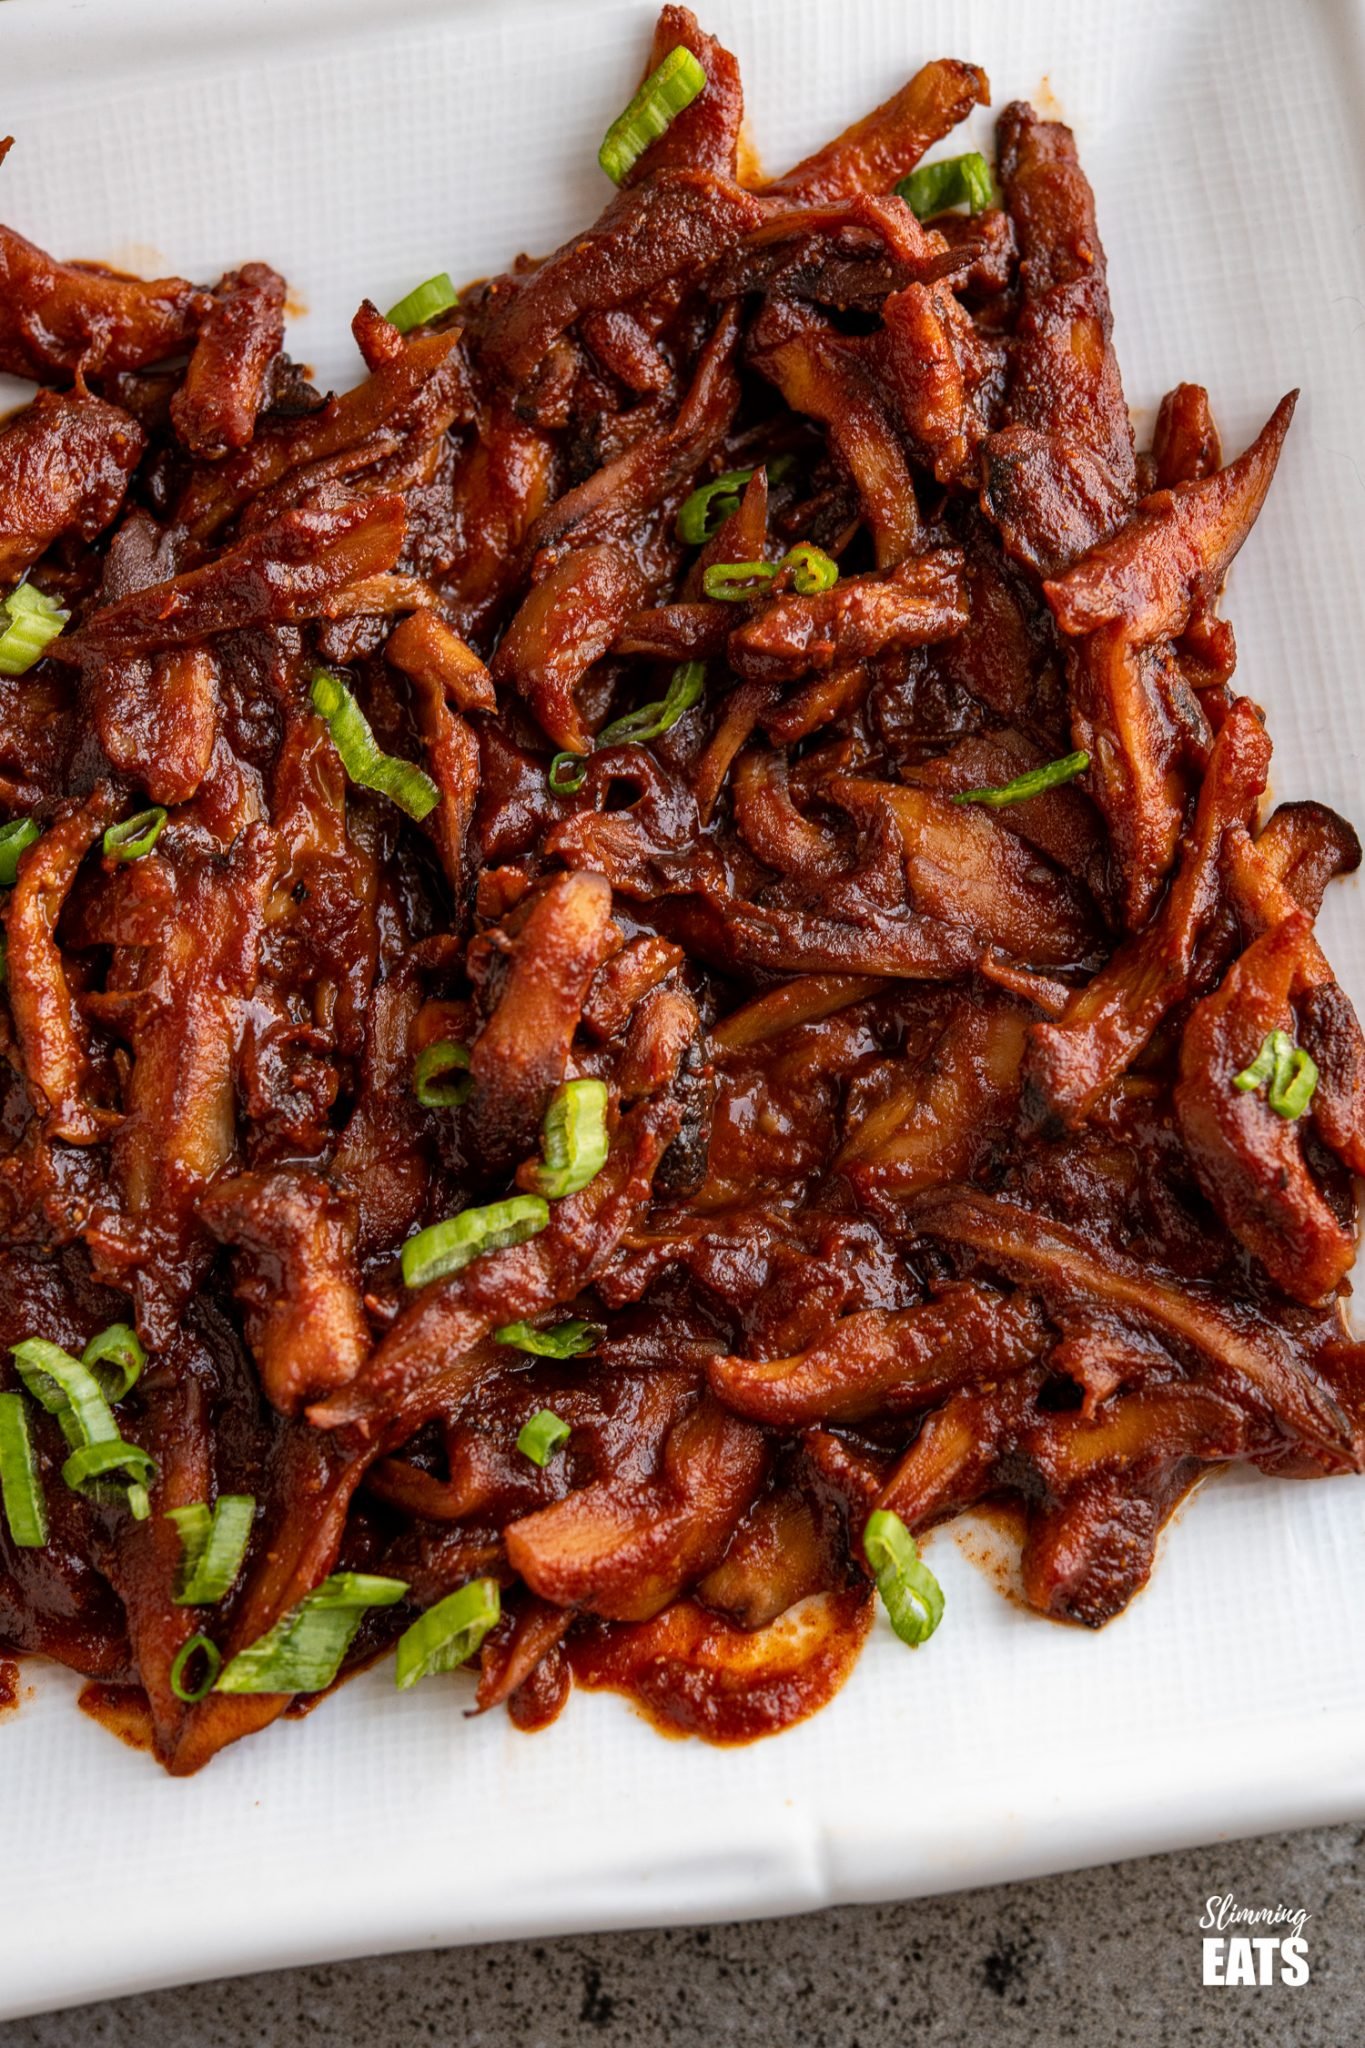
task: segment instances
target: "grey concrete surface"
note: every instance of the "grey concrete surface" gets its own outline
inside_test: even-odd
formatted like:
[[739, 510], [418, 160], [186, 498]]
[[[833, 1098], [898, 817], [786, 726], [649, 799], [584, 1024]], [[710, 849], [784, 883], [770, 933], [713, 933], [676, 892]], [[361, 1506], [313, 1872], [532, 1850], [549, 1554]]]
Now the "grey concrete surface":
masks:
[[[283, 1972], [162, 1993], [0, 2025], [0, 2048], [422, 2048], [907, 2048], [1056, 2048], [1072, 2042], [1096, 2048], [1351, 2048], [1365, 2036], [1365, 1828], [1350, 1826], [1258, 1839], [923, 1902], [836, 1909], [792, 1920], [471, 1948]], [[1304, 1908], [1310, 1979], [1304, 1986], [1204, 1987], [1200, 1919], [1208, 1897], [1231, 1893], [1241, 1905]]]

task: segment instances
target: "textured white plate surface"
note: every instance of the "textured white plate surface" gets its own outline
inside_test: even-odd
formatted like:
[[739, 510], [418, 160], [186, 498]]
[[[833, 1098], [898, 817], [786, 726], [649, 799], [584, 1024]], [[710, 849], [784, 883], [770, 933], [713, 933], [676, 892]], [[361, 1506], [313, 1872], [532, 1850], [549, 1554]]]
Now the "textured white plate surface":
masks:
[[[946, 1533], [931, 1543], [949, 1610], [931, 1648], [911, 1656], [880, 1625], [852, 1681], [828, 1711], [777, 1740], [729, 1752], [660, 1739], [613, 1696], [578, 1694], [550, 1732], [527, 1739], [496, 1716], [466, 1722], [464, 1681], [433, 1682], [400, 1699], [381, 1668], [300, 1724], [280, 1724], [179, 1784], [76, 1712], [69, 1676], [29, 1666], [32, 1694], [0, 1730], [0, 2017], [212, 1974], [479, 1938], [753, 1915], [972, 1885], [1249, 1832], [1365, 1815], [1365, 1481], [1297, 1485], [1238, 1476], [1205, 1487], [1170, 1532], [1151, 1587], [1099, 1637], [1047, 1625], [1007, 1604]], [[1358, 112], [1365, 87], [1365, 13], [1329, 0], [1116, 0], [712, 0], [703, 18], [739, 52], [762, 160], [776, 170], [883, 97], [928, 57], [953, 54], [987, 66], [997, 102], [1029, 95], [1073, 122], [1099, 199], [1128, 396], [1142, 424], [1174, 381], [1205, 380], [1233, 452], [1293, 384], [1304, 393], [1269, 506], [1229, 585], [1244, 686], [1270, 708], [1277, 798], [1316, 793], [1365, 824], [1360, 778], [1365, 601], [1358, 548], [1365, 502], [1365, 196]], [[294, 326], [294, 351], [335, 383], [356, 377], [346, 322], [363, 293], [385, 304], [437, 268], [468, 278], [562, 239], [606, 200], [594, 148], [636, 78], [653, 19], [648, 0], [192, 0], [10, 0], [0, 11], [0, 77], [18, 145], [0, 175], [2, 215], [57, 252], [206, 276], [247, 257], [275, 262], [310, 312]], [[1358, 1003], [1365, 994], [1359, 893], [1348, 883], [1328, 897], [1326, 943]]]

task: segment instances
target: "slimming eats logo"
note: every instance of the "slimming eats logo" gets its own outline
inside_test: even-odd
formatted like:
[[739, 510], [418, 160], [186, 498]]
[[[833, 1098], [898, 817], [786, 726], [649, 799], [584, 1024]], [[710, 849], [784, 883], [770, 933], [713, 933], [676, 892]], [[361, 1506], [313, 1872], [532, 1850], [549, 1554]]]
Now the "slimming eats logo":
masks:
[[1242, 1907], [1231, 1893], [1208, 1897], [1199, 1925], [1205, 1932], [1203, 1940], [1203, 1984], [1221, 1986], [1285, 1984], [1298, 1987], [1309, 1981], [1309, 1967], [1303, 1929], [1310, 1915], [1305, 1909], [1291, 1909], [1280, 1903], [1272, 1907]]

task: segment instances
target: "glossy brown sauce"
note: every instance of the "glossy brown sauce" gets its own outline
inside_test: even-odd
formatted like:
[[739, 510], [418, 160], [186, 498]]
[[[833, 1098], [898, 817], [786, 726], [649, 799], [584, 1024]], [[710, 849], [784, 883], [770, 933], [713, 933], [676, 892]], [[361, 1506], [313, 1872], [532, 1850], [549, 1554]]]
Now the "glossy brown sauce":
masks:
[[1027, 1509], [1018, 1498], [1004, 1497], [980, 1502], [948, 1526], [959, 1552], [986, 1577], [999, 1594], [1021, 1608], [1028, 1607], [1021, 1578], [1019, 1561], [1027, 1530]]
[[741, 123], [737, 145], [737, 181], [750, 188], [757, 188], [765, 181], [760, 156], [747, 116]]
[[138, 1686], [92, 1682], [83, 1687], [77, 1702], [80, 1709], [132, 1749], [151, 1751], [154, 1746], [151, 1712], [145, 1692]]
[[692, 1601], [680, 1601], [650, 1622], [594, 1630], [570, 1642], [568, 1653], [576, 1681], [588, 1689], [609, 1689], [625, 1694], [660, 1732], [673, 1736], [697, 1736], [722, 1746], [752, 1741], [794, 1725], [827, 1704], [851, 1673], [871, 1624], [874, 1603], [870, 1591], [855, 1588], [811, 1597], [762, 1630], [747, 1632], [710, 1614]]
[[508, 1713], [513, 1725], [525, 1733], [535, 1733], [551, 1724], [568, 1703], [572, 1685], [572, 1671], [561, 1647], [548, 1654], [508, 1700]]

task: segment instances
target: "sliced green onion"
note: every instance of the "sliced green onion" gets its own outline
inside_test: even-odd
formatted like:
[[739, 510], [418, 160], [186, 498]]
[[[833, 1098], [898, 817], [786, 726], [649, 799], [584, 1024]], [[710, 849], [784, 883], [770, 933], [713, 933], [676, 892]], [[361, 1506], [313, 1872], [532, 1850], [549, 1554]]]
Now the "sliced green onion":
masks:
[[703, 571], [703, 591], [706, 598], [726, 602], [744, 602], [759, 594], [773, 579], [777, 572], [776, 566], [760, 561], [712, 564]]
[[705, 665], [698, 660], [677, 665], [673, 670], [665, 699], [644, 705], [612, 722], [597, 735], [595, 745], [600, 748], [614, 745], [641, 744], [654, 740], [672, 728], [678, 721], [702, 696], [705, 682]]
[[428, 1609], [399, 1638], [396, 1655], [395, 1683], [398, 1689], [408, 1689], [427, 1675], [453, 1670], [469, 1659], [501, 1617], [500, 1593], [497, 1581], [489, 1576], [472, 1581]]
[[1234, 1077], [1233, 1086], [1243, 1092], [1250, 1092], [1270, 1081], [1277, 1069], [1292, 1053], [1292, 1042], [1286, 1032], [1278, 1030], [1266, 1035], [1253, 1062]]
[[1253, 1062], [1233, 1078], [1233, 1086], [1246, 1093], [1268, 1083], [1267, 1100], [1270, 1108], [1287, 1121], [1297, 1120], [1308, 1108], [1315, 1092], [1319, 1076], [1316, 1064], [1306, 1050], [1296, 1047], [1286, 1031], [1277, 1030], [1267, 1034]]
[[605, 1084], [597, 1078], [583, 1078], [561, 1084], [552, 1098], [542, 1126], [543, 1164], [537, 1164], [530, 1176], [539, 1194], [551, 1200], [559, 1200], [586, 1187], [603, 1167], [608, 1155], [607, 1109], [608, 1095]]
[[710, 540], [738, 507], [744, 489], [760, 467], [766, 468], [770, 484], [778, 482], [795, 466], [795, 456], [788, 451], [763, 464], [722, 473], [693, 491], [680, 508], [675, 525], [678, 539], [688, 545], [700, 545]]
[[435, 782], [417, 765], [382, 752], [348, 685], [329, 671], [318, 668], [311, 680], [311, 700], [316, 711], [324, 719], [351, 782], [385, 795], [415, 821], [423, 820], [440, 800]]
[[1271, 1109], [1285, 1120], [1292, 1121], [1302, 1116], [1309, 1106], [1315, 1092], [1319, 1076], [1316, 1064], [1306, 1050], [1295, 1047], [1286, 1072], [1276, 1074], [1272, 1079], [1267, 1098]]
[[798, 542], [778, 564], [778, 570], [790, 570], [793, 587], [799, 595], [812, 595], [833, 587], [839, 580], [838, 566], [827, 553], [809, 542]]
[[751, 467], [723, 473], [694, 490], [684, 502], [678, 512], [675, 529], [678, 539], [687, 545], [698, 546], [711, 539], [739, 505], [741, 494], [756, 472]]
[[91, 1370], [107, 1400], [113, 1404], [125, 1397], [139, 1377], [146, 1363], [146, 1353], [135, 1330], [130, 1325], [115, 1323], [101, 1331], [87, 1343], [81, 1355], [81, 1363]]
[[1089, 752], [1077, 751], [1024, 773], [1002, 786], [973, 789], [955, 794], [951, 800], [959, 804], [971, 803], [998, 808], [1026, 800], [1069, 782], [1090, 767]]
[[[595, 736], [594, 748], [648, 743], [670, 730], [702, 696], [705, 684], [705, 664], [697, 660], [675, 665], [664, 700], [645, 704], [611, 722]], [[587, 770], [584, 758], [570, 753], [559, 753], [551, 761], [548, 782], [553, 794], [570, 795], [582, 787]]]
[[978, 152], [971, 152], [921, 165], [895, 186], [895, 193], [906, 201], [920, 220], [927, 220], [960, 205], [967, 205], [973, 216], [991, 206], [996, 195], [990, 166]]
[[0, 634], [0, 676], [18, 676], [24, 674], [38, 661], [52, 641], [59, 636], [70, 614], [29, 584], [22, 583], [0, 603], [0, 614], [6, 622]]
[[51, 1414], [56, 1417], [71, 1447], [119, 1440], [119, 1430], [99, 1381], [88, 1366], [48, 1340], [33, 1338], [10, 1347], [18, 1371], [28, 1392]]
[[650, 145], [664, 134], [674, 119], [706, 88], [707, 74], [693, 53], [682, 45], [675, 47], [652, 72], [618, 118], [609, 126], [598, 153], [599, 165], [618, 186]]
[[[187, 1704], [194, 1704], [203, 1699], [213, 1687], [222, 1667], [221, 1654], [211, 1639], [201, 1632], [190, 1637], [181, 1648], [172, 1663], [169, 1680], [171, 1690], [178, 1699]], [[192, 1687], [185, 1685], [184, 1674], [191, 1660], [199, 1652], [205, 1659], [204, 1675], [200, 1682]]]
[[539, 1467], [544, 1468], [572, 1435], [571, 1426], [548, 1408], [539, 1411], [527, 1421], [518, 1434], [516, 1441], [517, 1449]]
[[426, 1108], [458, 1107], [467, 1099], [473, 1082], [468, 1072], [471, 1056], [469, 1048], [452, 1040], [442, 1040], [426, 1047], [417, 1055], [413, 1068], [413, 1088], [418, 1101]]
[[253, 1495], [220, 1495], [211, 1511], [206, 1503], [196, 1503], [167, 1511], [167, 1518], [176, 1525], [182, 1541], [182, 1559], [173, 1603], [179, 1605], [215, 1604], [225, 1596], [237, 1578], [250, 1540], [256, 1504]]
[[116, 861], [127, 862], [143, 857], [154, 847], [167, 821], [168, 812], [163, 806], [154, 806], [108, 828], [104, 832], [102, 844], [105, 856]]
[[389, 311], [386, 317], [390, 324], [405, 334], [419, 325], [427, 324], [458, 304], [458, 294], [448, 273], [442, 272], [428, 279], [400, 299]]
[[916, 1646], [930, 1638], [943, 1616], [944, 1596], [937, 1580], [920, 1558], [916, 1542], [899, 1516], [888, 1510], [875, 1510], [868, 1518], [863, 1537], [864, 1553], [896, 1634], [909, 1646]]
[[[63, 1465], [62, 1476], [68, 1486], [92, 1499], [126, 1505], [136, 1520], [144, 1520], [151, 1510], [146, 1487], [157, 1474], [157, 1465], [147, 1452], [121, 1438], [100, 1377], [90, 1364], [75, 1358], [48, 1340], [28, 1339], [11, 1347], [16, 1367], [29, 1393], [57, 1420], [73, 1452]], [[114, 1473], [124, 1474], [123, 1484], [109, 1480]]]
[[48, 1542], [48, 1526], [46, 1508], [35, 1460], [24, 1397], [16, 1392], [0, 1392], [0, 1499], [13, 1543], [20, 1548], [41, 1548]]
[[40, 828], [34, 819], [26, 817], [10, 821], [0, 828], [0, 886], [11, 886], [16, 882], [19, 856], [40, 837]]
[[797, 594], [808, 595], [833, 587], [839, 576], [837, 564], [825, 551], [808, 542], [799, 542], [775, 565], [757, 561], [711, 565], [703, 573], [703, 591], [708, 598], [728, 602], [745, 601], [758, 594], [783, 570], [789, 571]]
[[549, 1221], [548, 1203], [538, 1194], [512, 1197], [484, 1207], [465, 1210], [416, 1234], [402, 1246], [401, 1263], [404, 1282], [410, 1289], [423, 1286], [459, 1271], [478, 1256], [522, 1243], [546, 1229]]
[[5, 608], [18, 612], [28, 612], [37, 615], [47, 615], [59, 608], [55, 601], [36, 589], [31, 583], [24, 581], [17, 585], [3, 602]]
[[215, 1690], [233, 1694], [316, 1692], [332, 1684], [367, 1609], [397, 1604], [408, 1591], [404, 1580], [342, 1571], [326, 1579], [294, 1607], [263, 1636], [236, 1654], [218, 1679]]
[[587, 771], [586, 758], [565, 750], [556, 754], [551, 761], [547, 779], [551, 793], [558, 795], [569, 795], [577, 793], [585, 782]]
[[590, 1353], [604, 1332], [602, 1327], [581, 1319], [573, 1319], [549, 1329], [541, 1330], [524, 1321], [514, 1322], [494, 1330], [493, 1339], [496, 1343], [516, 1348], [531, 1355], [565, 1359]]
[[[62, 1479], [72, 1490], [95, 1500], [126, 1505], [135, 1520], [146, 1520], [151, 1510], [147, 1487], [159, 1474], [156, 1463], [144, 1449], [118, 1438], [85, 1443], [73, 1450], [62, 1467]], [[105, 1484], [113, 1474], [123, 1474], [123, 1480]]]

